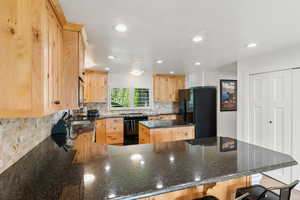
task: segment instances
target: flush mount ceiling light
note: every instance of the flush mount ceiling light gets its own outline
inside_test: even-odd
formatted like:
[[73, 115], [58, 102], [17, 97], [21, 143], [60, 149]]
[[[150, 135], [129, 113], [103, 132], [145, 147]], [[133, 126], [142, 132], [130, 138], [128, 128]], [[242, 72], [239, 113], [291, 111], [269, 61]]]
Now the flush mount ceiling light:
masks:
[[176, 73], [173, 71], [168, 72], [171, 74], [172, 74]]
[[245, 46], [248, 48], [253, 48], [257, 47], [257, 44], [255, 43], [250, 43]]
[[132, 70], [130, 73], [135, 76], [139, 76], [143, 74], [145, 72], [142, 70]]
[[196, 66], [200, 66], [202, 64], [199, 62], [195, 62], [194, 65]]
[[197, 36], [194, 36], [192, 40], [193, 40], [194, 43], [198, 43], [203, 41], [203, 37], [199, 35], [195, 35]]
[[162, 64], [163, 62], [163, 60], [157, 60], [156, 63], [158, 64]]
[[108, 71], [111, 69], [109, 67], [105, 67], [105, 70]]
[[119, 24], [115, 26], [115, 30], [119, 32], [123, 32], [121, 33], [126, 32], [128, 31], [126, 30], [128, 30], [126, 25], [122, 24]]
[[109, 57], [108, 55], [108, 59], [113, 60], [115, 59], [115, 56], [110, 55]]

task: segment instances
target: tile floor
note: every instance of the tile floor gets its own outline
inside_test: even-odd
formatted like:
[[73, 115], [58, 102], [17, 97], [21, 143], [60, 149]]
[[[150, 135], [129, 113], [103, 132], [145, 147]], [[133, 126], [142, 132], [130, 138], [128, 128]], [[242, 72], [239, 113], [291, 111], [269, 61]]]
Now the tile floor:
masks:
[[[267, 176], [263, 176], [263, 177], [260, 182], [260, 184], [266, 187], [274, 186], [278, 186], [282, 184], [283, 183], [278, 182], [278, 181], [271, 178]], [[300, 200], [300, 191], [296, 190], [295, 189], [292, 193], [291, 200]]]

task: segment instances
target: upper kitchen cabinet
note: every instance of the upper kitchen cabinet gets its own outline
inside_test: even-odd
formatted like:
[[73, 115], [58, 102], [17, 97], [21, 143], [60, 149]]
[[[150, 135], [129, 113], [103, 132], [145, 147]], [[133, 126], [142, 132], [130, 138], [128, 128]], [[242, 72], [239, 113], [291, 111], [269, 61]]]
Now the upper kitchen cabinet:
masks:
[[[63, 95], [67, 94], [75, 100], [78, 90], [78, 75], [79, 65], [66, 65], [64, 58], [65, 46], [64, 35], [66, 26], [68, 31], [72, 26], [78, 33], [81, 25], [67, 23], [64, 17], [57, 0], [2, 0], [0, 10], [0, 43], [2, 47], [0, 50], [0, 67], [1, 71], [0, 78], [0, 89], [2, 93], [0, 100], [0, 118], [27, 117], [41, 117], [55, 112], [61, 109], [74, 108], [64, 100]], [[66, 78], [72, 86], [66, 86]], [[72, 76], [67, 72], [74, 70]], [[77, 59], [80, 55], [76, 55]]]
[[85, 81], [84, 86], [85, 84], [84, 91], [84, 101], [85, 103], [98, 102], [107, 102], [107, 94], [108, 90], [107, 81], [107, 77], [108, 73], [106, 72], [90, 70], [86, 70], [85, 73]]
[[85, 78], [84, 74], [85, 52], [86, 42], [84, 42], [85, 35], [83, 31], [78, 31], [77, 29], [73, 29], [69, 28], [68, 30], [64, 30], [63, 32], [64, 50], [63, 54], [64, 58], [64, 66], [62, 74], [63, 79], [62, 84], [62, 89], [65, 91], [73, 91], [71, 92], [64, 92], [62, 95], [62, 99], [67, 108], [72, 109], [78, 109], [78, 91], [79, 81], [84, 82]]
[[154, 101], [157, 102], [178, 102], [179, 100], [179, 89], [184, 89], [185, 87], [185, 75], [172, 75], [160, 74], [156, 74], [154, 75], [153, 76], [153, 87]]

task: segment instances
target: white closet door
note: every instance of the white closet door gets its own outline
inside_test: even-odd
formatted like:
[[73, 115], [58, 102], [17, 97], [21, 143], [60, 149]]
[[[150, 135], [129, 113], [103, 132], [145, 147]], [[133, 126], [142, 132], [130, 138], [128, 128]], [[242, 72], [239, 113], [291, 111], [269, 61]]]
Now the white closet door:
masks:
[[[293, 143], [292, 145], [293, 147], [292, 154], [294, 159], [296, 159], [299, 164], [293, 167], [292, 170], [292, 179], [295, 180], [297, 179], [300, 180], [300, 69], [296, 69], [298, 70], [293, 70], [293, 135], [292, 139]], [[299, 191], [300, 189], [300, 184], [296, 187]]]
[[265, 146], [265, 141], [267, 140], [265, 132], [267, 131], [267, 124], [263, 122], [265, 122], [268, 118], [267, 113], [267, 100], [269, 95], [267, 75], [265, 74], [257, 74], [259, 75], [254, 75], [250, 76], [250, 131], [250, 142], [257, 145], [264, 146]]
[[[291, 109], [292, 103], [292, 82], [291, 71], [287, 70], [286, 71], [274, 72], [269, 74], [270, 88], [270, 98], [268, 99], [269, 117], [267, 124], [269, 125], [268, 129], [269, 129], [266, 143], [268, 148], [291, 155], [292, 151], [291, 145], [292, 139], [292, 113]], [[267, 173], [271, 176], [283, 182], [287, 183], [291, 182], [291, 168], [285, 168]]]
[[[273, 72], [255, 75], [250, 76], [250, 128], [250, 139], [252, 143], [274, 150], [285, 153], [291, 154], [291, 129], [292, 125], [291, 123], [292, 119], [291, 110], [291, 71], [281, 71], [279, 72]], [[280, 181], [287, 183], [291, 181], [291, 168], [286, 168], [266, 173], [269, 175]]]

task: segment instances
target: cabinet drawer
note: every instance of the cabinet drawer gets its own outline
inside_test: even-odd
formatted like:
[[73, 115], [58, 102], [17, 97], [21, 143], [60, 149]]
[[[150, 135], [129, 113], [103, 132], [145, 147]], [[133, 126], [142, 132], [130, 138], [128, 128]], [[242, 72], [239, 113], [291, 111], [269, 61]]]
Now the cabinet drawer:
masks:
[[195, 136], [194, 127], [184, 127], [180, 128], [176, 128], [178, 129], [174, 130], [174, 134], [175, 140], [185, 140], [194, 139]]
[[123, 135], [119, 134], [111, 134], [106, 136], [106, 140], [107, 144], [123, 144], [124, 142], [124, 140]]
[[111, 119], [106, 119], [106, 128], [107, 134], [116, 133], [124, 134], [123, 133], [123, 118], [109, 118]]

